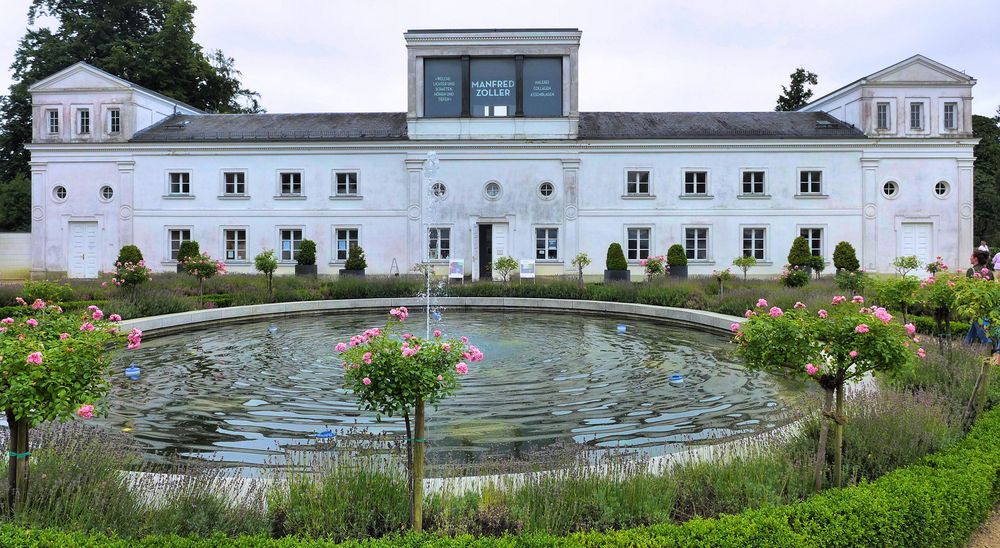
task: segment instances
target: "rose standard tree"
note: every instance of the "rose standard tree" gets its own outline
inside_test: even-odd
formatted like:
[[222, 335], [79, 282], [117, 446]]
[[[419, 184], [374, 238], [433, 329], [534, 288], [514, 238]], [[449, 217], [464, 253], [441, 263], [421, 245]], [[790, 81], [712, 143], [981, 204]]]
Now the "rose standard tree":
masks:
[[[803, 303], [796, 303], [792, 310], [785, 311], [777, 307], [768, 307], [767, 300], [759, 299], [755, 309], [746, 311], [747, 322], [732, 324], [739, 353], [750, 370], [762, 370], [781, 375], [816, 381], [824, 391], [823, 417], [834, 422], [835, 431], [833, 476], [835, 485], [842, 486], [842, 466], [843, 430], [846, 423], [844, 412], [844, 390], [847, 383], [859, 380], [874, 371], [896, 374], [911, 369], [916, 356], [923, 358], [926, 352], [919, 345], [913, 324], [893, 323], [893, 317], [883, 308], [865, 306], [863, 297], [857, 296], [850, 300], [843, 296], [835, 296], [828, 309], [809, 311]], [[817, 491], [822, 485], [828, 428], [828, 423], [822, 419], [816, 462], [815, 485]], [[829, 408], [835, 396], [836, 408], [832, 413]]]
[[128, 349], [136, 349], [140, 345], [142, 334], [137, 328], [126, 334], [121, 332], [117, 324], [122, 318], [116, 314], [107, 315], [94, 305], [81, 314], [64, 314], [60, 307], [36, 300], [29, 306], [23, 299], [17, 298], [22, 309], [14, 316], [0, 319], [0, 407], [4, 410], [10, 433], [8, 479], [7, 513], [11, 514], [27, 492], [29, 473], [29, 430], [43, 421], [63, 420], [76, 415], [89, 419], [94, 411], [94, 404], [106, 395], [109, 385], [109, 367], [115, 346], [127, 343]]
[[[356, 394], [363, 408], [374, 411], [379, 419], [383, 416], [403, 416], [406, 428], [407, 463], [410, 491], [410, 526], [416, 531], [422, 530], [423, 475], [425, 447], [425, 405], [435, 405], [458, 389], [460, 377], [468, 373], [469, 363], [481, 361], [484, 357], [482, 352], [468, 341], [467, 337], [445, 338], [440, 330], [434, 330], [432, 339], [426, 340], [409, 333], [398, 334], [409, 313], [405, 306], [390, 310], [392, 318], [384, 329], [371, 328], [345, 342], [336, 345], [344, 360], [346, 386]], [[413, 418], [413, 426], [411, 430], [411, 414]]]

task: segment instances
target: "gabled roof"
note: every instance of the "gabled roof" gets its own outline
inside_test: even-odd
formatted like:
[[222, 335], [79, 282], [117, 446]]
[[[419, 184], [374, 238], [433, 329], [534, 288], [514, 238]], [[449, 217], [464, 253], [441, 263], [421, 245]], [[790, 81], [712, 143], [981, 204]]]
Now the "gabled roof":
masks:
[[[580, 114], [579, 140], [706, 139], [843, 139], [866, 138], [859, 130], [822, 112], [666, 112], [585, 112]], [[240, 142], [293, 141], [371, 141], [408, 139], [406, 113], [384, 113], [243, 114], [195, 115], [175, 115], [138, 133], [132, 138], [132, 142]]]
[[919, 54], [916, 54], [902, 61], [863, 77], [811, 101], [798, 109], [801, 110], [848, 92], [859, 86], [867, 84], [886, 84], [903, 83], [924, 86], [971, 86], [976, 84], [976, 80], [971, 76]]
[[123, 79], [83, 61], [79, 61], [31, 85], [28, 89], [28, 93], [44, 92], [49, 87], [69, 79], [82, 73], [86, 73], [102, 81], [121, 89], [129, 89], [178, 106], [183, 109], [196, 113], [205, 112], [187, 104]]

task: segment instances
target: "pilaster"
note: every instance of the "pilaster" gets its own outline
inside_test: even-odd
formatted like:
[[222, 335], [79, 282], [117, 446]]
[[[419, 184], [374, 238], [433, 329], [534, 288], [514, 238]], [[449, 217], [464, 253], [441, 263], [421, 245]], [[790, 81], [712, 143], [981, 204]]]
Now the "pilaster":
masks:
[[580, 252], [579, 198], [580, 191], [579, 186], [579, 177], [580, 159], [576, 157], [562, 159], [564, 203], [563, 226], [563, 241], [561, 245], [563, 256], [564, 268], [568, 273], [576, 269], [572, 264], [573, 258]]
[[862, 228], [863, 239], [861, 248], [862, 258], [862, 268], [867, 271], [876, 271], [878, 267], [878, 213], [877, 198], [878, 194], [877, 183], [877, 172], [879, 159], [862, 158], [861, 162], [863, 173], [862, 185], [863, 189]]
[[134, 161], [118, 162], [119, 181], [118, 188], [119, 202], [117, 239], [117, 246], [120, 250], [123, 245], [135, 244], [134, 237], [133, 214], [134, 210]]
[[45, 276], [47, 269], [45, 253], [49, 246], [46, 237], [46, 196], [47, 192], [46, 185], [46, 172], [47, 164], [43, 162], [30, 162], [31, 172], [31, 267], [30, 278], [40, 278]]
[[965, 252], [974, 248], [973, 201], [973, 171], [974, 159], [970, 158], [957, 159], [958, 171], [958, 178], [956, 191], [958, 200], [958, 230], [956, 246], [959, 251], [959, 258]]

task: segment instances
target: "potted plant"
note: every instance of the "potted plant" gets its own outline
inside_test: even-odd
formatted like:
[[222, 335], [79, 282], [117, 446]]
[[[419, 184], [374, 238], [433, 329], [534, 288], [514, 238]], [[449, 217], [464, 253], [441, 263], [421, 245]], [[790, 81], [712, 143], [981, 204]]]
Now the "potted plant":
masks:
[[613, 243], [609, 245], [606, 261], [606, 269], [604, 272], [604, 282], [626, 282], [631, 281], [631, 274], [621, 245], [617, 243]]
[[794, 239], [787, 258], [789, 267], [796, 267], [805, 272], [807, 276], [811, 275], [811, 266], [813, 261], [813, 257], [809, 247], [809, 244], [805, 237], [799, 236]]
[[345, 263], [344, 268], [339, 270], [340, 276], [353, 276], [364, 277], [367, 265], [363, 249], [359, 246], [353, 245], [349, 248], [348, 257]]
[[315, 278], [317, 276], [316, 253], [316, 245], [314, 241], [307, 239], [303, 239], [300, 244], [300, 248], [297, 254], [297, 263], [295, 266], [295, 276], [311, 277]]
[[183, 262], [200, 254], [200, 248], [197, 241], [192, 240], [182, 242], [178, 250], [177, 263], [177, 267], [176, 269], [177, 273], [185, 273]]
[[683, 247], [679, 244], [673, 244], [668, 248], [667, 257], [667, 263], [669, 267], [669, 273], [671, 277], [676, 277], [680, 279], [686, 279], [688, 276], [688, 260]]

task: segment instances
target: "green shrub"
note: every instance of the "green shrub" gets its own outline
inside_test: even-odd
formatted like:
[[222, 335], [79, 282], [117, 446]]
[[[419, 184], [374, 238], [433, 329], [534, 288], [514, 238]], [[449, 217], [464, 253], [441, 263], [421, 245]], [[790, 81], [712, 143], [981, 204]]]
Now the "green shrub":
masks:
[[140, 249], [136, 245], [124, 245], [121, 249], [115, 264], [119, 263], [123, 265], [127, 263], [137, 264], [144, 259]]
[[628, 265], [623, 250], [620, 244], [616, 243], [609, 244], [606, 260], [606, 270], [628, 270]]
[[809, 281], [809, 274], [799, 266], [786, 265], [780, 277], [780, 281], [785, 287], [796, 288], [806, 285]]
[[854, 247], [850, 243], [845, 241], [841, 241], [836, 245], [833, 256], [834, 267], [839, 271], [846, 271], [853, 272], [859, 270], [860, 266]]
[[73, 293], [73, 289], [68, 283], [64, 284], [60, 284], [56, 282], [42, 281], [28, 281], [24, 283], [20, 296], [30, 304], [36, 299], [40, 299], [48, 303], [62, 303], [70, 299]]
[[493, 271], [500, 275], [503, 282], [508, 282], [511, 274], [518, 269], [518, 264], [517, 260], [509, 256], [504, 256], [495, 260], [492, 267]]
[[737, 267], [740, 268], [743, 273], [743, 279], [746, 280], [747, 278], [748, 271], [751, 267], [756, 266], [757, 262], [756, 258], [752, 256], [747, 255], [738, 257], [733, 260], [732, 264]]
[[805, 237], [799, 236], [794, 239], [787, 257], [788, 263], [790, 266], [809, 267], [813, 257], [811, 253], [808, 241]]
[[667, 257], [667, 262], [669, 266], [687, 266], [688, 262], [684, 248], [679, 244], [673, 244], [668, 248]]
[[816, 273], [817, 277], [824, 271], [827, 265], [825, 259], [821, 256], [811, 256], [808, 266]]
[[303, 239], [300, 244], [300, 248], [297, 254], [297, 264], [305, 266], [316, 265], [316, 245], [314, 241], [307, 239]]
[[197, 241], [193, 240], [181, 242], [178, 252], [177, 261], [182, 262], [187, 260], [200, 254], [200, 247]]
[[364, 251], [359, 245], [351, 245], [348, 252], [348, 257], [345, 263], [344, 268], [348, 270], [362, 270], [367, 268], [367, 264]]

